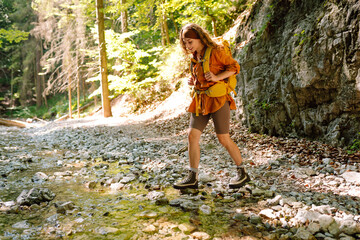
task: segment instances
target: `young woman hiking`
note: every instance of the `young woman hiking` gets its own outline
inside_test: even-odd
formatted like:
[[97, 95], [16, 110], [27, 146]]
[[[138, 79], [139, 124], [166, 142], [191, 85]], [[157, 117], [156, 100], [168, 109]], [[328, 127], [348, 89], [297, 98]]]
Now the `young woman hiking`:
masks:
[[[200, 148], [199, 143], [201, 135], [211, 117], [213, 120], [216, 134], [219, 141], [227, 150], [237, 167], [237, 174], [229, 183], [229, 188], [238, 188], [242, 186], [251, 179], [241, 165], [242, 159], [240, 151], [238, 147], [232, 140], [229, 135], [230, 117], [230, 110], [236, 109], [234, 99], [228, 94], [218, 97], [208, 97], [204, 92], [219, 81], [223, 81], [234, 74], [238, 74], [240, 70], [239, 63], [226, 53], [223, 47], [216, 44], [205, 30], [198, 25], [194, 24], [187, 24], [182, 29], [180, 33], [180, 43], [182, 48], [186, 54], [192, 54], [192, 60], [193, 64], [191, 76], [188, 81], [188, 84], [194, 86], [195, 91], [193, 100], [187, 111], [191, 113], [190, 120], [190, 124], [188, 132], [188, 147], [190, 168], [186, 177], [173, 185], [175, 189], [193, 188], [198, 188], [198, 168], [200, 160]], [[206, 49], [212, 47], [210, 59], [210, 71], [204, 74], [202, 63]]]

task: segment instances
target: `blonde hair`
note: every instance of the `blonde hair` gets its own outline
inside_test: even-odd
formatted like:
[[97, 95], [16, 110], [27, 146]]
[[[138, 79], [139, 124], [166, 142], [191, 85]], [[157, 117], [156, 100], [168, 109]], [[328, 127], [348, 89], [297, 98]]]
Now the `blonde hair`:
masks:
[[203, 44], [207, 47], [217, 48], [218, 46], [215, 41], [213, 41], [208, 32], [198, 25], [193, 23], [191, 23], [182, 27], [181, 31], [180, 32], [180, 43], [181, 47], [185, 53], [185, 54], [189, 54], [190, 53], [186, 48], [183, 38], [183, 34], [184, 30], [191, 29], [197, 32], [199, 36], [202, 43]]

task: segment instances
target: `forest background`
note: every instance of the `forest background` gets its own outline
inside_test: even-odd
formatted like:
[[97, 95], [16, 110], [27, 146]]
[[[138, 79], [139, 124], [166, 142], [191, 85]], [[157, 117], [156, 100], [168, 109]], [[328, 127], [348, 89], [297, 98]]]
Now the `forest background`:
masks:
[[[0, 0], [0, 115], [12, 118], [31, 118], [54, 119], [83, 106], [93, 103], [100, 106], [101, 80], [96, 6], [100, 0]], [[190, 0], [105, 0], [103, 5], [106, 47], [107, 51], [108, 85], [111, 100], [122, 94], [129, 95], [133, 105], [133, 111], [138, 111], [155, 102], [163, 100], [180, 87], [182, 83], [179, 79], [188, 71], [187, 61], [183, 61], [185, 57], [178, 45], [179, 28], [186, 23], [192, 22], [200, 24], [214, 36], [221, 35], [231, 26], [238, 15], [251, 6], [252, 2], [244, 0]]]

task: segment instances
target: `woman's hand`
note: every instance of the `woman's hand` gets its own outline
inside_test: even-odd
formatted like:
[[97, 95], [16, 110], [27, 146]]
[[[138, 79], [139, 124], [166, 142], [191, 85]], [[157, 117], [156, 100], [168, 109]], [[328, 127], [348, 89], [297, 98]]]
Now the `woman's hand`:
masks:
[[193, 86], [194, 84], [194, 78], [193, 77], [189, 77], [188, 80], [188, 84], [189, 86]]
[[235, 74], [237, 72], [228, 71], [220, 72], [220, 73], [216, 75], [209, 71], [210, 72], [205, 73], [204, 75], [206, 80], [209, 81], [213, 82], [217, 82], [221, 80], [225, 79]]
[[210, 72], [208, 72], [204, 74], [206, 80], [212, 82], [216, 82], [220, 80], [221, 80], [218, 76], [209, 71]]

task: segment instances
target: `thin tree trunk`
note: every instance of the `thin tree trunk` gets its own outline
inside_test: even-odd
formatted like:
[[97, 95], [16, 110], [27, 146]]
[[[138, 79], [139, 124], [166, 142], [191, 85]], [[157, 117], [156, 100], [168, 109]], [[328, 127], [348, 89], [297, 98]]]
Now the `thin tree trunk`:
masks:
[[179, 34], [179, 30], [176, 22], [175, 21], [173, 14], [172, 15], [172, 12], [170, 16], [173, 22], [177, 36]]
[[212, 23], [213, 33], [216, 38], [218, 36], [217, 32], [216, 23], [216, 19], [213, 15], [209, 13], [209, 9], [207, 6], [206, 11], [208, 16], [210, 16]]
[[[34, 71], [35, 83], [36, 101], [36, 106], [38, 110], [41, 107], [42, 103], [42, 91], [40, 75], [39, 74], [41, 70], [40, 61], [41, 57], [41, 53], [40, 48], [41, 48], [41, 44], [37, 44], [35, 51], [35, 58]], [[38, 42], [40, 41], [36, 40], [37, 43], [40, 43]]]
[[101, 84], [102, 91], [101, 92], [103, 113], [104, 117], [112, 117], [110, 102], [109, 98], [108, 79], [107, 63], [106, 50], [105, 36], [104, 31], [104, 15], [103, 0], [96, 0], [97, 17], [98, 27], [99, 40], [100, 60]]
[[78, 118], [80, 118], [80, 82], [79, 75], [80, 77], [79, 71], [78, 60], [78, 56], [76, 57], [77, 63], [77, 104], [78, 114]]
[[124, 5], [126, 4], [126, 0], [121, 0], [120, 3], [121, 3], [121, 7], [124, 8], [121, 12], [121, 29], [122, 33], [128, 32], [128, 21], [127, 10], [126, 10]]
[[11, 69], [11, 83], [10, 81], [11, 87], [11, 105], [9, 106], [14, 107], [14, 82], [13, 73], [13, 69]]
[[161, 42], [163, 47], [166, 46], [165, 33], [164, 27], [163, 18], [161, 18], [161, 22], [160, 26], [161, 30]]
[[165, 37], [166, 45], [169, 45], [170, 44], [170, 40], [168, 27], [167, 20], [167, 16], [164, 12], [163, 16], [163, 20], [164, 32]]
[[218, 36], [217, 31], [216, 25], [216, 21], [215, 17], [212, 17], [212, 21], [213, 33], [216, 38]]
[[71, 89], [72, 91], [71, 86], [71, 78], [72, 77], [68, 76], [68, 96], [69, 112], [69, 117], [71, 120], [72, 116], [72, 98]]
[[[48, 108], [47, 98], [45, 88], [45, 78], [43, 74], [41, 75], [40, 76], [41, 81], [42, 95], [46, 108]], [[43, 48], [42, 41], [40, 38], [39, 42], [40, 40], [40, 55], [42, 58], [43, 54]], [[39, 64], [40, 70], [38, 71], [41, 71], [41, 64], [40, 66]], [[40, 64], [40, 62], [38, 63]], [[41, 61], [41, 58], [40, 59]]]

